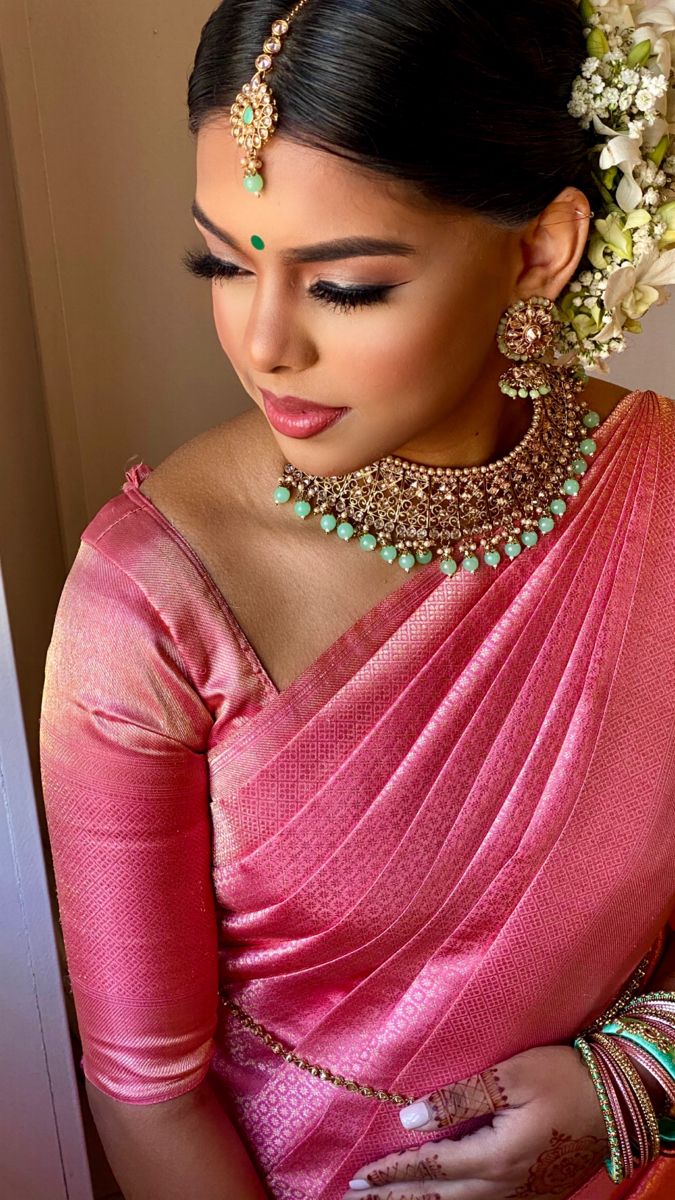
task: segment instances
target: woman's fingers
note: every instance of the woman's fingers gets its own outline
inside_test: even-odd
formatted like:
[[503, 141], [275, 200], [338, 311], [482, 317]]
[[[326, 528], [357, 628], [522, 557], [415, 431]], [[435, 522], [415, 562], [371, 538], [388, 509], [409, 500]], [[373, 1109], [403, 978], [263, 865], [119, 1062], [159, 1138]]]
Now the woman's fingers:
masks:
[[436, 1090], [400, 1111], [399, 1116], [403, 1127], [410, 1130], [431, 1130], [449, 1127], [493, 1113], [510, 1105], [507, 1093], [496, 1067], [490, 1067], [480, 1073], [460, 1082], [447, 1085]]
[[419, 1194], [441, 1190], [435, 1186], [437, 1182], [460, 1182], [464, 1188], [471, 1187], [470, 1181], [481, 1183], [490, 1177], [485, 1165], [494, 1159], [497, 1133], [492, 1126], [484, 1126], [475, 1133], [458, 1140], [446, 1138], [388, 1156], [363, 1168], [350, 1183], [350, 1193], [352, 1200], [368, 1191], [377, 1194], [394, 1185], [406, 1185], [410, 1194], [412, 1186], [419, 1189]]
[[386, 1185], [380, 1188], [372, 1188], [367, 1191], [348, 1193], [344, 1200], [353, 1200], [356, 1195], [362, 1200], [494, 1200], [496, 1194], [495, 1185], [480, 1181], [462, 1182], [412, 1183], [396, 1185]]

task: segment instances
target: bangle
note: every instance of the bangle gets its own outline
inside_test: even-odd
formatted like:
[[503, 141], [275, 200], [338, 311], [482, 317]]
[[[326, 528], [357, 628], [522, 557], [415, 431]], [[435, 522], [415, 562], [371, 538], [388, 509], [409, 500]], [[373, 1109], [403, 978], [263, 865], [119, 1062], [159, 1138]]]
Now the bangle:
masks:
[[[675, 1061], [669, 1048], [664, 1050], [663, 1041], [659, 1033], [643, 1022], [625, 1022], [621, 1020], [608, 1022], [602, 1029], [602, 1033], [618, 1035], [627, 1040], [636, 1044], [653, 1056], [675, 1081]], [[673, 1045], [665, 1039], [667, 1046]]]
[[667, 1022], [664, 1032], [663, 1026], [653, 1021], [649, 1015], [639, 1016], [634, 1013], [630, 1013], [618, 1019], [629, 1029], [645, 1037], [659, 1048], [666, 1058], [671, 1060], [673, 1070], [675, 1073], [675, 1043], [673, 1039], [675, 1028]]
[[579, 1037], [574, 1040], [574, 1045], [581, 1055], [587, 1067], [596, 1091], [605, 1122], [610, 1150], [610, 1159], [606, 1159], [604, 1164], [611, 1180], [618, 1185], [624, 1178], [623, 1164], [619, 1134], [610, 1101], [591, 1048], [587, 1041], [583, 1037]]
[[[574, 1042], [591, 1076], [604, 1118], [610, 1155], [604, 1163], [611, 1182], [618, 1184], [632, 1175], [637, 1166], [643, 1166], [663, 1153], [675, 1154], [675, 991], [663, 990], [640, 994], [639, 989], [653, 976], [665, 943], [665, 936], [662, 930], [656, 942], [634, 970], [623, 989], [601, 1016], [595, 1018]], [[663, 1114], [657, 1112], [635, 1064], [647, 1070], [665, 1092], [668, 1103]]]
[[[596, 1033], [595, 1037], [598, 1043], [614, 1061], [627, 1080], [648, 1135], [649, 1147], [646, 1156], [640, 1155], [644, 1162], [657, 1157], [660, 1151], [660, 1133], [655, 1111], [645, 1085], [628, 1056], [614, 1038], [609, 1037], [603, 1033]], [[636, 1121], [640, 1145], [642, 1142], [639, 1127]]]
[[[600, 1075], [604, 1084], [612, 1109], [619, 1137], [622, 1159], [622, 1170], [623, 1178], [627, 1178], [633, 1173], [634, 1167], [633, 1153], [628, 1129], [624, 1114], [624, 1106], [628, 1111], [630, 1116], [633, 1117], [630, 1099], [630, 1089], [626, 1088], [622, 1078], [610, 1056], [599, 1045], [594, 1045], [593, 1050]], [[640, 1156], [642, 1160], [642, 1146]]]
[[675, 1082], [670, 1075], [653, 1055], [637, 1044], [632, 1044], [625, 1047], [626, 1052], [634, 1062], [643, 1067], [658, 1083], [666, 1094], [666, 1098], [662, 1107], [662, 1111], [657, 1113], [660, 1125], [662, 1118], [670, 1116], [670, 1105], [675, 1102]]

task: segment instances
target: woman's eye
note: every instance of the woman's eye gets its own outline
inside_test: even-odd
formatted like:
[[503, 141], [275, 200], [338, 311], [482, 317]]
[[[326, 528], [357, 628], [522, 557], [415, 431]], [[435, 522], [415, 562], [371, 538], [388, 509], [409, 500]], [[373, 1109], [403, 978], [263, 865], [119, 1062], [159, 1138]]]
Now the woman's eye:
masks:
[[188, 248], [183, 257], [183, 264], [189, 272], [200, 278], [232, 278], [240, 274], [245, 274], [235, 264], [223, 261], [208, 253], [198, 253]]
[[[385, 302], [388, 294], [395, 285], [387, 285], [344, 288], [319, 281], [308, 290], [310, 295], [339, 311], [348, 311], [375, 304]], [[251, 275], [232, 263], [221, 260], [208, 253], [198, 253], [188, 248], [183, 257], [183, 264], [188, 271], [197, 277], [202, 278], [226, 280]]]

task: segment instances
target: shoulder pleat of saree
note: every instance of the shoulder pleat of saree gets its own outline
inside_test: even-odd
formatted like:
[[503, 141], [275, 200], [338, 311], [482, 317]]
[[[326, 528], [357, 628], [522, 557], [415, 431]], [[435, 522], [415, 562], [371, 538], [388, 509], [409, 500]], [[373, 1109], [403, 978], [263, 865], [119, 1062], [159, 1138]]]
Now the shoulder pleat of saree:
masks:
[[[613, 997], [675, 907], [673, 839], [675, 788], [674, 589], [675, 410], [670, 400], [648, 391], [627, 395], [597, 431], [598, 449], [563, 520], [533, 548], [500, 569], [451, 578], [422, 571], [353, 626], [294, 683], [273, 697], [210, 756], [215, 888], [222, 918], [221, 984], [252, 1016], [310, 1060], [363, 1082], [419, 1095], [536, 1045], [568, 1040]], [[214, 1067], [278, 1197], [339, 1199], [352, 1169], [422, 1135], [404, 1134], [393, 1108], [335, 1088], [286, 1064], [223, 1012]], [[592, 1197], [611, 1193], [598, 1180]]]

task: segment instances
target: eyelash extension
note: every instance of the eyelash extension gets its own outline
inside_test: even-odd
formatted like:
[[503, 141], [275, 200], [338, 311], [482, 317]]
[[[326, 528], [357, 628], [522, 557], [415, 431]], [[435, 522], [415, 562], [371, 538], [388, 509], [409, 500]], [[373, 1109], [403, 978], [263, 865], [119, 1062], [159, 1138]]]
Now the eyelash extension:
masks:
[[[384, 302], [394, 285], [362, 288], [341, 288], [329, 285], [319, 281], [308, 290], [310, 294], [336, 310], [344, 312]], [[230, 262], [223, 261], [208, 253], [198, 253], [189, 249], [183, 254], [182, 263], [189, 272], [199, 278], [227, 280], [250, 275]]]

